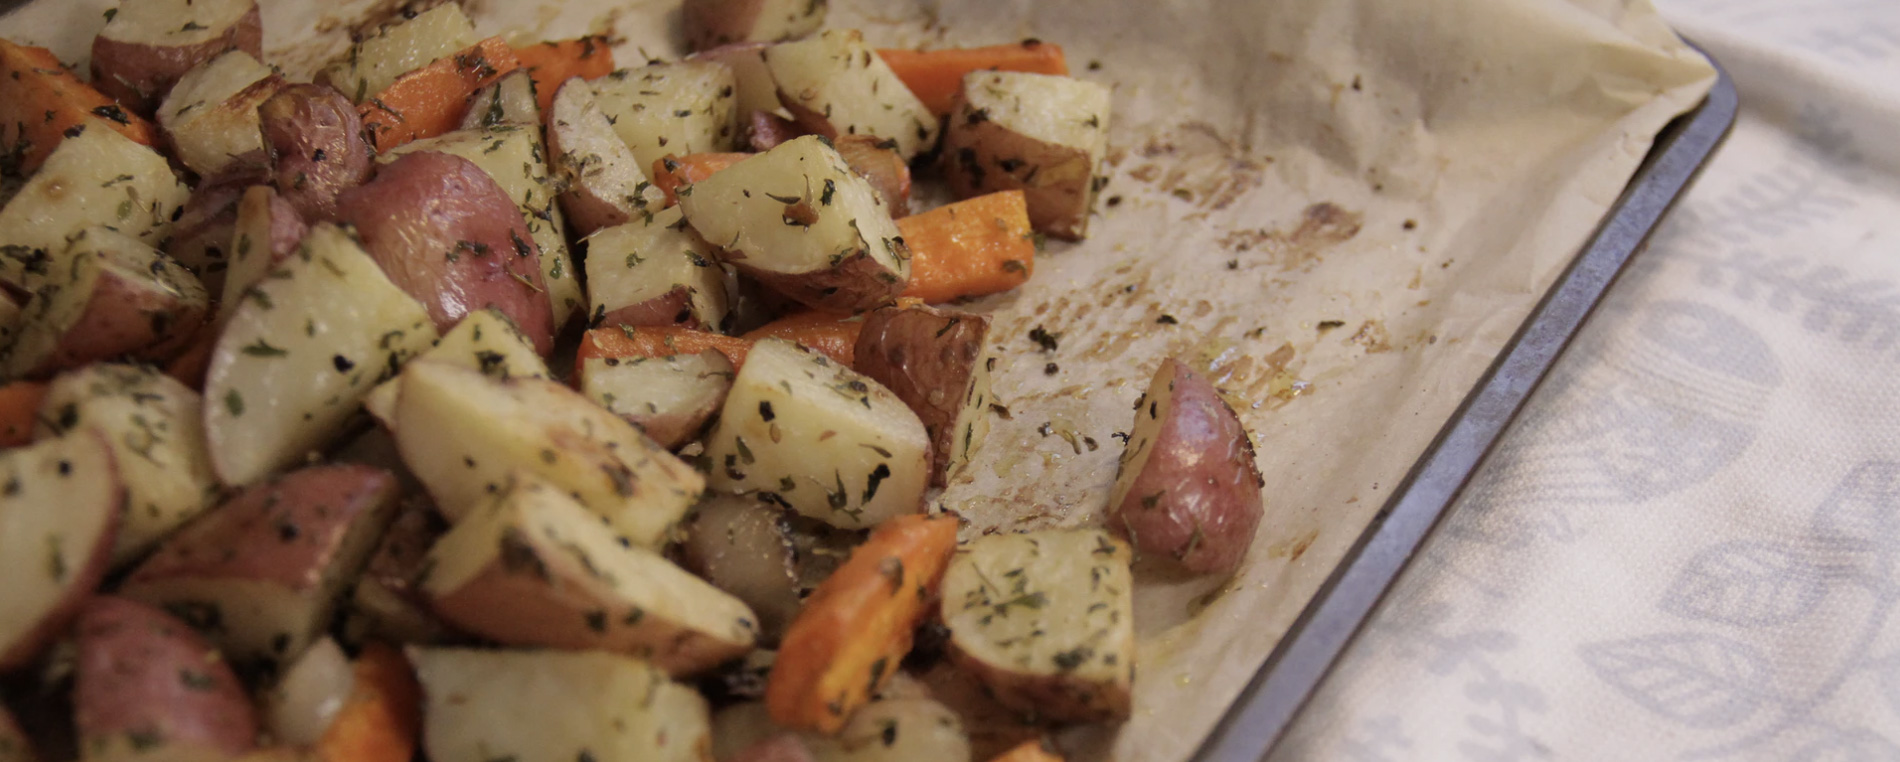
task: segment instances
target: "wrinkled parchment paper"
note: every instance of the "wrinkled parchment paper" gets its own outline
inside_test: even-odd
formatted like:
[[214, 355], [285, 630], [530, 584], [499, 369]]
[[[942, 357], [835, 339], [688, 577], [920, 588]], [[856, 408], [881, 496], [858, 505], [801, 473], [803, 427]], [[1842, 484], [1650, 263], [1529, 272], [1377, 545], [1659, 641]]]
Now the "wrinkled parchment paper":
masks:
[[[1660, 127], [1701, 99], [1714, 74], [1665, 27], [1645, 0], [1112, 0], [1040, 3], [1033, 0], [834, 0], [829, 26], [861, 28], [877, 46], [992, 44], [1036, 37], [1063, 45], [1076, 75], [1114, 86], [1109, 177], [1086, 243], [1050, 245], [1027, 288], [974, 305], [995, 315], [994, 338], [1006, 349], [995, 386], [1013, 417], [999, 420], [971, 470], [941, 497], [983, 529], [1085, 524], [1101, 519], [1133, 402], [1164, 355], [1186, 354], [1209, 366], [1253, 433], [1268, 486], [1265, 521], [1242, 572], [1230, 580], [1183, 579], [1145, 568], [1136, 601], [1141, 644], [1134, 717], [1120, 728], [1071, 733], [1072, 759], [1179, 760], [1189, 756], [1620, 192]], [[622, 66], [678, 55], [678, 0], [466, 0], [483, 31], [536, 39], [612, 30]], [[267, 49], [294, 76], [304, 76], [344, 47], [352, 20], [394, 4], [385, 0], [264, 0]], [[51, 46], [69, 62], [81, 61], [109, 0], [45, 0], [1, 22], [5, 36]], [[1037, 325], [1060, 339], [1045, 353], [1027, 335]]]

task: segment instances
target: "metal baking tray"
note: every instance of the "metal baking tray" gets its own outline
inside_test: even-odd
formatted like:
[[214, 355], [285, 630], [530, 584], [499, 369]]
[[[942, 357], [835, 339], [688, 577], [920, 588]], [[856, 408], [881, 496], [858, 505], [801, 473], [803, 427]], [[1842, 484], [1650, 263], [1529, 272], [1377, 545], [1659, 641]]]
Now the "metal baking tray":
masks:
[[1196, 762], [1254, 762], [1265, 757], [1282, 738], [1441, 517], [1454, 504], [1491, 449], [1629, 261], [1646, 247], [1649, 237], [1726, 137], [1737, 116], [1738, 96], [1729, 74], [1711, 58], [1719, 78], [1703, 102], [1665, 127], [1615, 205], [1426, 450], [1197, 751]]

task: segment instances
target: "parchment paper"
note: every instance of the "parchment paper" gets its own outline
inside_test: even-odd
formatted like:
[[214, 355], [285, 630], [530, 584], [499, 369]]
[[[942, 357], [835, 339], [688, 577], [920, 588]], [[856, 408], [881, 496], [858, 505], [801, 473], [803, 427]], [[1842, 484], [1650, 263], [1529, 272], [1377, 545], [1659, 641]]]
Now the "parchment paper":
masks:
[[[1135, 398], [1163, 356], [1187, 353], [1209, 367], [1253, 431], [1268, 490], [1266, 517], [1242, 572], [1230, 580], [1179, 579], [1145, 568], [1136, 603], [1141, 645], [1134, 718], [1119, 728], [1069, 736], [1073, 759], [1180, 760], [1194, 749], [1621, 190], [1663, 123], [1694, 105], [1714, 78], [1711, 68], [1662, 24], [1646, 0], [1355, 0], [1036, 2], [1032, 0], [835, 0], [828, 26], [862, 28], [878, 46], [994, 44], [1033, 36], [1065, 46], [1076, 75], [1114, 85], [1109, 182], [1085, 243], [1051, 245], [1025, 289], [973, 305], [996, 314], [994, 337], [1007, 349], [995, 385], [1013, 417], [999, 420], [971, 470], [940, 498], [984, 529], [1084, 524], [1100, 520]], [[469, 2], [484, 31], [550, 38], [608, 29], [627, 39], [616, 51], [623, 66], [677, 54], [677, 1]], [[267, 46], [293, 76], [305, 75], [345, 45], [349, 21], [390, 2], [264, 0]], [[81, 61], [109, 1], [46, 0], [4, 21], [5, 36], [52, 45], [68, 62]], [[1044, 353], [1026, 335], [1036, 325], [1059, 337], [1059, 349]]]

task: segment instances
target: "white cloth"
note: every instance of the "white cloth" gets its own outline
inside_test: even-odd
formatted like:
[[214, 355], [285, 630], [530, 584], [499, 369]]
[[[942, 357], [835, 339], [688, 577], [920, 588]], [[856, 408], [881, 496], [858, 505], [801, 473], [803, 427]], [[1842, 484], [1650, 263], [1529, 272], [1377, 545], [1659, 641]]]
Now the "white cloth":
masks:
[[1879, 760], [1900, 759], [1900, 383], [1900, 106], [1900, 3], [1895, 0], [1658, 0], [1675, 26], [1729, 69], [1742, 92], [1743, 114], [1732, 136], [1647, 251], [1634, 261], [1283, 744], [1276, 760]]

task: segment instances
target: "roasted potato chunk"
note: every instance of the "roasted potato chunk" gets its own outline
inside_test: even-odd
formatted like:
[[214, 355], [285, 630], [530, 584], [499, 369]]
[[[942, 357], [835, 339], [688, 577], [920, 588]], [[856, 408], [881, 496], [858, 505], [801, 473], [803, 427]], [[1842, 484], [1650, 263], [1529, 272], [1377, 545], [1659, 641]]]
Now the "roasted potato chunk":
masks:
[[437, 643], [450, 639], [456, 632], [433, 613], [419, 587], [419, 577], [425, 566], [428, 551], [448, 528], [426, 499], [404, 501], [368, 561], [353, 590], [343, 631], [345, 639], [352, 642], [384, 641], [399, 643]]
[[1144, 395], [1137, 400], [1133, 430], [1122, 456], [1110, 503], [1109, 525], [1127, 536], [1137, 551], [1169, 557], [1191, 572], [1228, 573], [1240, 564], [1253, 540], [1264, 510], [1262, 494], [1264, 481], [1258, 469], [1251, 439], [1232, 408], [1212, 383], [1171, 357], [1161, 364]]
[[724, 326], [729, 308], [725, 272], [718, 266], [717, 251], [689, 227], [678, 208], [668, 208], [589, 236], [587, 269], [589, 294], [594, 313], [591, 323], [596, 327], [621, 325], [642, 326], [675, 325], [704, 330], [718, 330]]
[[655, 550], [619, 543], [612, 528], [550, 483], [526, 472], [516, 472], [490, 502], [465, 516], [432, 547], [420, 584], [437, 614], [458, 627], [509, 645], [606, 650], [638, 656], [675, 676], [696, 673], [751, 651], [757, 636], [757, 620], [745, 604], [669, 562]]
[[667, 449], [676, 449], [695, 439], [723, 405], [735, 374], [732, 362], [715, 349], [696, 354], [648, 358], [587, 358], [582, 365], [581, 391], [590, 398], [641, 429], [648, 436]]
[[228, 51], [241, 51], [254, 58], [262, 56], [262, 19], [255, 0], [133, 0], [121, 3], [91, 45], [91, 72], [94, 87], [136, 112], [149, 116], [187, 71]]
[[599, 107], [592, 85], [578, 77], [563, 84], [554, 99], [547, 126], [547, 140], [553, 167], [567, 185], [559, 200], [569, 219], [583, 235], [643, 218], [650, 209], [657, 209], [663, 202], [662, 194], [653, 187], [637, 157], [615, 131], [614, 125]]
[[934, 147], [939, 131], [938, 120], [864, 40], [858, 30], [828, 30], [809, 39], [772, 46], [763, 52], [765, 61], [777, 85], [780, 101], [802, 127], [831, 139], [846, 135], [867, 135], [894, 141], [897, 152], [907, 161]]
[[612, 121], [615, 130], [643, 168], [649, 167], [669, 153], [681, 155], [729, 150], [736, 144], [737, 118], [734, 75], [728, 67], [716, 61], [691, 60], [617, 71], [592, 81], [599, 107]]
[[255, 185], [244, 190], [236, 206], [236, 214], [226, 246], [229, 255], [224, 273], [218, 322], [225, 323], [242, 302], [243, 294], [269, 271], [294, 254], [309, 231], [309, 226], [300, 212], [273, 188], [267, 185]]
[[371, 159], [359, 114], [344, 96], [327, 87], [300, 83], [286, 87], [257, 107], [258, 119], [272, 165], [275, 186], [279, 194], [308, 222], [333, 221], [337, 216], [337, 197], [345, 190], [361, 185], [371, 176]]
[[911, 189], [911, 174], [905, 159], [897, 153], [892, 141], [867, 135], [848, 135], [833, 139], [834, 147], [853, 170], [866, 179], [879, 194], [893, 219], [909, 215], [909, 201]]
[[68, 136], [0, 212], [0, 283], [27, 294], [40, 287], [51, 274], [69, 272], [70, 262], [64, 258], [70, 237], [95, 226], [108, 226], [151, 246], [162, 245], [190, 194], [163, 156], [94, 121], [76, 135]]
[[96, 432], [86, 431], [0, 452], [0, 477], [7, 489], [0, 490], [0, 577], [8, 581], [0, 591], [0, 673], [30, 662], [44, 646], [59, 637], [104, 576], [124, 509], [125, 489], [109, 446]]
[[811, 135], [792, 140], [677, 191], [686, 218], [709, 243], [726, 251], [726, 259], [765, 285], [814, 308], [850, 313], [882, 305], [900, 293], [909, 277], [909, 252], [877, 191], [820, 138]]
[[822, 27], [828, 3], [824, 0], [686, 0], [682, 5], [682, 21], [688, 45], [695, 50], [704, 50], [733, 43], [752, 42], [776, 42], [800, 38], [817, 31]]
[[775, 113], [780, 109], [777, 87], [764, 61], [763, 51], [771, 45], [765, 41], [724, 45], [709, 49], [702, 49], [689, 56], [687, 60], [721, 62], [733, 71], [735, 82], [736, 112], [742, 115], [758, 112]]
[[543, 122], [532, 75], [526, 69], [518, 69], [483, 87], [470, 96], [468, 110], [460, 126], [461, 130], [482, 130], [509, 125], [532, 127], [540, 127]]
[[191, 339], [208, 312], [208, 298], [200, 282], [174, 260], [135, 239], [103, 226], [79, 232], [61, 258], [68, 266], [52, 274], [23, 307], [18, 336], [0, 359], [0, 373], [10, 378], [41, 378], [89, 363], [123, 356], [158, 362], [169, 360]]
[[777, 338], [757, 341], [741, 367], [717, 425], [707, 438], [706, 451], [713, 488], [730, 493], [747, 493], [841, 528], [867, 528], [893, 517], [921, 511], [929, 474], [930, 446], [924, 425], [904, 403], [883, 386], [807, 348]]
[[1099, 169], [1107, 148], [1110, 97], [1108, 89], [1098, 84], [1061, 76], [1016, 72], [979, 71], [966, 75], [944, 138], [944, 174], [954, 192], [962, 199], [1004, 190], [1019, 189], [1025, 193], [1031, 224], [1038, 232], [1076, 241], [1085, 236], [1089, 215], [1103, 179]]
[[990, 424], [990, 372], [996, 359], [987, 347], [989, 324], [988, 317], [928, 307], [879, 309], [866, 316], [854, 349], [854, 368], [891, 390], [916, 413], [929, 433], [932, 444], [932, 485], [941, 487], [966, 464], [973, 446], [987, 436]]
[[255, 153], [232, 162], [215, 174], [202, 178], [183, 207], [162, 250], [169, 256], [195, 274], [210, 296], [222, 294], [230, 265], [230, 256], [241, 200], [248, 189], [269, 180], [269, 171], [262, 154]]
[[796, 571], [796, 550], [780, 509], [748, 497], [715, 495], [697, 507], [681, 550], [685, 564], [722, 590], [735, 596], [756, 612], [764, 642], [774, 644], [803, 604]]
[[807, 734], [802, 739], [817, 762], [968, 762], [971, 758], [970, 741], [958, 716], [943, 704], [926, 697], [892, 697], [873, 701], [861, 707], [835, 736]]
[[382, 28], [372, 35], [355, 43], [343, 57], [319, 73], [316, 82], [329, 85], [359, 104], [390, 86], [401, 75], [474, 45], [479, 40], [472, 22], [457, 3], [438, 3], [427, 10]]
[[988, 535], [975, 539], [952, 562], [943, 580], [941, 618], [950, 629], [952, 658], [987, 686], [999, 702], [1018, 711], [1058, 722], [1084, 722], [1127, 718], [1130, 711], [1135, 652], [1129, 545], [1096, 528]]
[[394, 513], [399, 490], [395, 477], [387, 471], [360, 465], [325, 465], [301, 469], [252, 486], [172, 536], [128, 577], [118, 592], [123, 596], [162, 607], [202, 630], [230, 660], [278, 665], [298, 655], [326, 627], [342, 591], [362, 567]]
[[216, 649], [184, 622], [152, 606], [120, 597], [100, 596], [88, 601], [75, 626], [77, 661], [74, 694], [75, 720], [85, 761], [231, 759], [254, 749], [259, 723], [246, 691]]
[[669, 681], [664, 673], [642, 659], [599, 652], [513, 651], [413, 648], [409, 652], [425, 694], [424, 737], [427, 758], [441, 762], [514, 758], [522, 762], [591, 759], [601, 762], [704, 762], [711, 746], [707, 702], [693, 689]]
[[[498, 378], [548, 378], [551, 374], [530, 340], [520, 332], [506, 316], [496, 310], [485, 309], [471, 313], [438, 340], [434, 346], [415, 358], [412, 362], [444, 362], [478, 370], [487, 375]], [[394, 407], [399, 393], [400, 379], [391, 379], [377, 386], [364, 400], [364, 407], [380, 421], [391, 427], [394, 423]]]
[[259, 107], [287, 85], [280, 75], [247, 52], [233, 49], [197, 66], [180, 78], [158, 109], [157, 119], [180, 162], [202, 176], [219, 172], [239, 157], [264, 150], [264, 138], [260, 130]]

